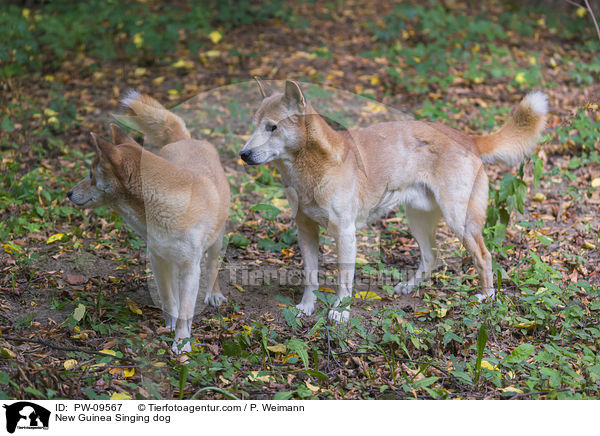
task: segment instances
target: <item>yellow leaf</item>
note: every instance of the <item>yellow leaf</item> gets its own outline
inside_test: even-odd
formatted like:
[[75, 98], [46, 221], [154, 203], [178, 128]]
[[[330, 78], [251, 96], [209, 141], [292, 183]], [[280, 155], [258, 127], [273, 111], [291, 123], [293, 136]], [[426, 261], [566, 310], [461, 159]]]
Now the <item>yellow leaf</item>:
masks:
[[422, 60], [418, 57], [413, 57], [413, 59], [416, 63], [420, 63], [421, 61]]
[[133, 38], [134, 45], [135, 45], [138, 49], [142, 47], [143, 45], [144, 40], [142, 36], [142, 33], [136, 33]]
[[531, 65], [536, 65], [537, 61], [535, 57], [534, 56], [530, 56], [529, 58], [528, 56], [528, 59]]
[[218, 31], [214, 30], [216, 31], [212, 31], [209, 35], [210, 40], [215, 44], [217, 44], [222, 38], [222, 34]]
[[129, 310], [134, 313], [140, 315], [142, 315], [142, 310], [137, 306], [135, 302], [134, 302], [128, 298], [125, 300], [127, 301]]
[[437, 308], [436, 307], [435, 312], [438, 317], [438, 318], [442, 318], [446, 316], [448, 311], [448, 309], [446, 308]]
[[515, 81], [521, 84], [525, 83], [525, 74], [522, 72], [520, 72], [515, 75]]
[[319, 391], [321, 389], [317, 386], [315, 386], [311, 384], [307, 381], [305, 381], [306, 386], [311, 392], [315, 393]]
[[326, 288], [320, 287], [318, 290], [321, 292], [330, 293], [336, 294], [334, 293], [336, 293], [335, 290], [334, 290], [330, 288]]
[[123, 372], [124, 377], [132, 377], [135, 373], [135, 368], [124, 368], [124, 374]]
[[537, 20], [537, 24], [542, 27], [545, 27], [546, 23], [545, 22], [545, 17], [543, 17]]
[[538, 202], [542, 202], [546, 200], [546, 196], [543, 193], [539, 192], [532, 196], [532, 200]]
[[176, 89], [169, 89], [168, 92], [169, 95], [175, 96], [179, 94], [179, 91]]
[[552, 67], [555, 68], [557, 67], [557, 63], [555, 59], [554, 58], [550, 58], [549, 62]]
[[0, 349], [0, 355], [5, 358], [8, 359], [12, 359], [16, 357], [16, 353], [15, 353], [7, 348], [4, 347]]
[[374, 75], [370, 80], [371, 85], [376, 85], [380, 84], [380, 80], [378, 76], [379, 75]]
[[55, 116], [59, 113], [49, 108], [45, 108], [47, 109], [44, 109], [44, 114], [49, 117]]
[[242, 326], [244, 331], [248, 336], [252, 331], [252, 327], [251, 327], [247, 325], [244, 325]]
[[219, 57], [221, 53], [219, 50], [210, 50], [206, 52], [205, 53], [206, 57], [212, 58]]
[[267, 346], [267, 348], [268, 350], [274, 353], [286, 353], [287, 351], [287, 346], [283, 344], [275, 344], [277, 345]]
[[134, 72], [135, 76], [142, 76], [146, 74], [146, 68], [141, 67], [137, 67]]
[[114, 356], [116, 356], [116, 351], [109, 349], [103, 349], [99, 351], [104, 354], [108, 354]]
[[30, 10], [26, 8], [25, 7], [22, 11], [22, 16], [27, 19], [28, 18], [30, 17]]
[[51, 235], [46, 242], [46, 244], [50, 244], [54, 242], [62, 240], [66, 235], [63, 233], [59, 233], [57, 234]]
[[587, 9], [581, 7], [576, 10], [576, 15], [580, 18], [584, 17], [586, 15], [587, 11]]
[[498, 367], [496, 366], [492, 366], [488, 361], [484, 360], [482, 360], [481, 363], [481, 368], [484, 368], [495, 371], [499, 371]]
[[59, 124], [59, 120], [55, 117], [53, 116], [49, 118], [48, 118], [47, 122], [53, 124]]
[[536, 326], [536, 325], [535, 321], [530, 321], [528, 322], [524, 322], [512, 325], [514, 326], [512, 327], [522, 328], [527, 330], [531, 329]]
[[519, 394], [523, 394], [523, 391], [513, 386], [509, 386], [505, 388], [500, 388], [499, 390], [503, 392], [510, 392]]
[[283, 248], [281, 251], [282, 254], [287, 257], [290, 257], [294, 255], [294, 251], [288, 248]]
[[116, 392], [111, 395], [110, 400], [130, 400], [132, 399], [131, 395], [130, 395], [126, 393], [118, 393]]
[[369, 263], [368, 260], [362, 257], [358, 257], [357, 255], [355, 262], [356, 264], [363, 265], [367, 265]]
[[596, 178], [594, 178], [591, 183], [591, 185], [593, 188], [597, 188], [600, 187], [600, 177]]
[[387, 110], [386, 109], [386, 107], [378, 103], [372, 101], [368, 103], [367, 103], [365, 107], [365, 111], [375, 113], [383, 111]]
[[355, 294], [354, 298], [361, 299], [381, 299], [381, 297], [375, 293], [370, 291], [362, 291], [355, 293]]
[[87, 332], [83, 332], [71, 336], [71, 338], [76, 339], [84, 340], [88, 339], [88, 335], [89, 336]]
[[583, 244], [585, 248], [590, 249], [594, 249], [596, 248], [595, 245], [587, 241], [586, 242], [585, 240]]
[[421, 309], [414, 312], [414, 316], [418, 318], [419, 317], [423, 317], [429, 314], [431, 311], [430, 309], [424, 308], [426, 309]]
[[70, 360], [66, 360], [63, 365], [66, 370], [67, 370], [77, 365], [77, 360], [73, 359], [68, 359]]
[[234, 288], [236, 288], [239, 292], [244, 293], [245, 291], [243, 287], [237, 284], [233, 284]]
[[44, 78], [45, 80], [50, 82], [54, 81], [54, 76], [52, 75], [46, 75]]
[[288, 203], [287, 199], [283, 199], [275, 198], [271, 201], [274, 206], [280, 209], [286, 208], [288, 207]]
[[164, 76], [160, 76], [153, 79], [153, 84], [156, 85], [160, 85], [165, 79], [165, 77]]
[[193, 62], [188, 60], [183, 60], [181, 59], [171, 65], [176, 68], [192, 68], [194, 67], [194, 63]]
[[165, 367], [166, 365], [166, 363], [164, 362], [156, 362], [151, 364], [155, 367]]
[[270, 375], [258, 376], [258, 371], [250, 371], [250, 375], [249, 373], [248, 378], [250, 381], [257, 381], [268, 382], [273, 381], [272, 377]]
[[15, 254], [20, 253], [23, 251], [22, 250], [18, 245], [11, 243], [7, 243], [3, 245], [4, 251], [9, 254]]

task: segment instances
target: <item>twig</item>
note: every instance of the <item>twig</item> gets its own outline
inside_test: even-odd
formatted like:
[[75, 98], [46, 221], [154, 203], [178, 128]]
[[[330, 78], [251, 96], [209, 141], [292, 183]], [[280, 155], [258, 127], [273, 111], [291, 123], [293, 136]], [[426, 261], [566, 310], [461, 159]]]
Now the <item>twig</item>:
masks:
[[587, 7], [587, 9], [591, 16], [595, 26], [599, 39], [600, 39], [600, 29], [597, 21], [590, 4], [589, 1], [590, 0], [585, 0], [585, 3]]
[[240, 398], [231, 393], [224, 389], [217, 387], [213, 386], [209, 386], [200, 389], [193, 394], [190, 398], [190, 400], [194, 400], [197, 395], [202, 392], [207, 391], [214, 391], [222, 394], [231, 399], [236, 400], [240, 400]]
[[134, 360], [126, 356], [120, 358], [114, 355], [84, 348], [78, 347], [67, 347], [56, 345], [50, 342], [42, 340], [30, 339], [7, 336], [0, 336], [1, 339], [18, 342], [22, 342], [33, 343], [43, 345], [50, 348], [63, 351], [71, 351], [82, 352], [96, 355], [112, 357], [117, 359], [126, 361], [136, 363]]
[[579, 8], [585, 9], [591, 16], [594, 23], [597, 34], [599, 39], [600, 39], [600, 28], [597, 21], [590, 4], [588, 0], [584, 0], [585, 4], [585, 5], [580, 4], [571, 0], [564, 0], [568, 3]]

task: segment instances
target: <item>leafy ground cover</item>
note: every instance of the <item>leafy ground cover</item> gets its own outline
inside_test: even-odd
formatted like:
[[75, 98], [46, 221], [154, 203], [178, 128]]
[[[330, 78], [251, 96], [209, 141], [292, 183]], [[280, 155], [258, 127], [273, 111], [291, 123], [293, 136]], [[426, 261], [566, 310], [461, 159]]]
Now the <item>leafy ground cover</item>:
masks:
[[[11, 398], [258, 398], [262, 399], [359, 398], [598, 398], [600, 394], [600, 259], [599, 48], [589, 15], [569, 5], [559, 13], [542, 9], [505, 10], [503, 2], [468, 8], [460, 2], [391, 4], [387, 2], [265, 3], [261, 8], [248, 2], [210, 2], [191, 7], [182, 2], [167, 8], [153, 2], [86, 2], [73, 9], [58, 1], [30, 9], [4, 5], [0, 11], [1, 32], [0, 195], [0, 396]], [[151, 279], [142, 241], [107, 209], [81, 210], [70, 207], [64, 193], [85, 174], [93, 155], [87, 140], [90, 131], [103, 132], [123, 93], [132, 87], [173, 105], [215, 87], [248, 80], [253, 74], [276, 79], [292, 78], [351, 92], [412, 113], [417, 118], [439, 121], [475, 133], [500, 127], [512, 106], [530, 89], [545, 89], [551, 106], [548, 128], [538, 154], [508, 174], [490, 166], [491, 189], [486, 241], [494, 256], [500, 292], [496, 301], [478, 305], [470, 296], [478, 283], [470, 258], [445, 226], [439, 232], [442, 266], [414, 298], [391, 295], [391, 286], [375, 282], [416, 266], [419, 250], [407, 230], [401, 210], [360, 233], [356, 297], [348, 325], [330, 325], [324, 316], [334, 297], [325, 285], [320, 291], [318, 313], [297, 319], [295, 305], [303, 289], [292, 280], [300, 276], [301, 258], [278, 175], [268, 167], [246, 168], [235, 155], [249, 134], [251, 110], [232, 101], [217, 108], [201, 133], [217, 143], [232, 187], [231, 228], [220, 281], [230, 300], [220, 308], [203, 308], [194, 320], [194, 352], [176, 359], [169, 351], [172, 339], [146, 289]], [[263, 278], [254, 286], [232, 277], [233, 268], [276, 271], [291, 278], [284, 286], [275, 278]], [[324, 257], [335, 249], [327, 234], [322, 235]], [[378, 106], [365, 104], [367, 121]]]

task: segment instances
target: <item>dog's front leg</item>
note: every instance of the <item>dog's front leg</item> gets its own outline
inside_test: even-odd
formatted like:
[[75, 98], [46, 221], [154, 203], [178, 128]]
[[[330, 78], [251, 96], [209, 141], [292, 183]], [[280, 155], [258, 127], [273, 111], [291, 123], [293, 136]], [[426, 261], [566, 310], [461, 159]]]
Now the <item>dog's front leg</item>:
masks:
[[[356, 230], [354, 225], [342, 228], [338, 233], [336, 244], [338, 257], [338, 287], [337, 298], [334, 307], [340, 306], [339, 305], [345, 297], [352, 297], [352, 291], [354, 278], [356, 255]], [[350, 314], [349, 306], [343, 310], [335, 309], [330, 310], [328, 317], [332, 320], [339, 322], [347, 322]]]
[[155, 280], [159, 292], [160, 302], [165, 320], [166, 327], [172, 330], [175, 330], [175, 324], [178, 317], [178, 310], [176, 298], [174, 294], [174, 290], [173, 283], [172, 276], [174, 268], [169, 261], [161, 257], [149, 250], [149, 257]]
[[191, 351], [191, 346], [189, 341], [182, 346], [183, 339], [191, 337], [191, 329], [199, 287], [200, 273], [200, 260], [196, 261], [183, 263], [179, 268], [179, 316], [176, 322], [175, 333], [175, 338], [172, 349], [176, 354]]
[[300, 303], [296, 307], [300, 310], [300, 314], [311, 315], [314, 311], [316, 300], [314, 292], [319, 287], [318, 278], [319, 244], [319, 225], [298, 209], [296, 218], [298, 229], [298, 240], [304, 264], [305, 283], [303, 297]]

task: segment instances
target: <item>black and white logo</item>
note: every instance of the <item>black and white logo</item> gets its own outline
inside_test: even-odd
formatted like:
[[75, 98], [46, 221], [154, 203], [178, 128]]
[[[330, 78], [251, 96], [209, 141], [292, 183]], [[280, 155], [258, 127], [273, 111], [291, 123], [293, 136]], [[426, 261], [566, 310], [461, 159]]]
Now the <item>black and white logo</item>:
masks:
[[9, 433], [14, 433], [16, 429], [48, 429], [51, 412], [43, 407], [31, 402], [22, 401], [7, 405], [2, 405], [6, 410], [6, 428]]

